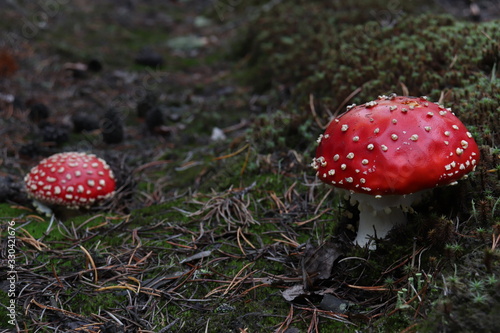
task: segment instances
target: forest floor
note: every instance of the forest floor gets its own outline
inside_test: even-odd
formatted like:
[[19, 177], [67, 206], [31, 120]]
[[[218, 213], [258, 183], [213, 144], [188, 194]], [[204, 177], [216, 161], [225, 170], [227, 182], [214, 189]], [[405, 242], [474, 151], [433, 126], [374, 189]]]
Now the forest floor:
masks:
[[[41, 1], [6, 1], [0, 28], [0, 220], [1, 224], [0, 331], [41, 332], [441, 332], [500, 332], [500, 244], [500, 131], [499, 32], [494, 30], [500, 7], [489, 1], [478, 1], [478, 9], [461, 2], [452, 6], [446, 1], [427, 1], [416, 9], [404, 8], [401, 2], [367, 1], [363, 13], [349, 1], [297, 1], [296, 5], [279, 1], [182, 0], [174, 1]], [[311, 165], [317, 139], [332, 112], [360, 99], [390, 91], [424, 93], [463, 110], [459, 115], [480, 144], [482, 160], [475, 173], [455, 187], [437, 189], [409, 215], [410, 224], [398, 228], [373, 251], [353, 246], [358, 210], [317, 179]], [[115, 197], [91, 209], [68, 212], [55, 208], [51, 217], [37, 212], [23, 187], [23, 178], [42, 158], [64, 151], [92, 152], [108, 161], [117, 179], [118, 189]], [[357, 82], [375, 73], [361, 44], [353, 52], [353, 59], [344, 59], [333, 34], [365, 42], [367, 49], [384, 42], [372, 36], [410, 35], [435, 24], [428, 36], [439, 36], [440, 55], [449, 48], [454, 56], [442, 61], [421, 57], [424, 64], [449, 81], [437, 84], [428, 72], [403, 72], [396, 80]], [[447, 39], [451, 30], [451, 36], [470, 36], [464, 45], [478, 50], [474, 59]], [[407, 64], [404, 52], [397, 52], [399, 67]], [[330, 56], [337, 60], [334, 67], [319, 61]], [[310, 29], [295, 29], [304, 16]], [[459, 101], [459, 96], [469, 96], [467, 104]], [[383, 61], [384, 51], [372, 59]]]

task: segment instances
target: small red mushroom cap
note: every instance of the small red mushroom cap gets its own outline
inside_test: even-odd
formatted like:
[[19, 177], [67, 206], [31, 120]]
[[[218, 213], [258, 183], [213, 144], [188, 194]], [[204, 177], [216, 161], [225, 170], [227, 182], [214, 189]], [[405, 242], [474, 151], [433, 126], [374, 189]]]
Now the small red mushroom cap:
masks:
[[407, 194], [439, 186], [453, 183], [475, 169], [479, 159], [478, 147], [471, 134], [464, 125], [450, 110], [440, 105], [430, 102], [424, 97], [419, 98], [391, 95], [380, 97], [376, 100], [359, 106], [351, 106], [346, 113], [332, 120], [325, 133], [318, 138], [319, 145], [312, 165], [321, 180], [331, 185], [359, 193], [374, 195]]
[[99, 158], [92, 154], [73, 152], [66, 152], [53, 155], [43, 160], [28, 173], [25, 178], [25, 184], [28, 194], [35, 199], [45, 203], [61, 205], [71, 208], [89, 207], [96, 202], [112, 197], [114, 194], [116, 183], [113, 173], [109, 166], [103, 159]]

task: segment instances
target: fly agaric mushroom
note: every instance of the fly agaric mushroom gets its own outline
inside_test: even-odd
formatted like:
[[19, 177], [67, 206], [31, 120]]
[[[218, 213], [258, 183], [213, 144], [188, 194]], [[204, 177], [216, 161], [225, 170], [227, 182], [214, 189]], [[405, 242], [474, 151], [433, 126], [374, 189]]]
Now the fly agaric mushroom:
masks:
[[[311, 167], [317, 170], [317, 175], [323, 182], [348, 191], [352, 200], [359, 202], [360, 218], [357, 237], [354, 242], [362, 246], [368, 244], [373, 237], [384, 238], [392, 227], [406, 222], [405, 212], [424, 190], [443, 185], [454, 184], [476, 168], [479, 158], [478, 147], [471, 134], [460, 120], [452, 113], [451, 109], [430, 102], [424, 97], [419, 98], [400, 96], [393, 94], [358, 106], [352, 105], [347, 107], [347, 112], [332, 120], [325, 132], [318, 139], [319, 145]], [[370, 244], [369, 248], [374, 249], [376, 245]]]
[[66, 152], [53, 155], [43, 160], [28, 173], [25, 177], [25, 186], [29, 196], [43, 203], [59, 205], [74, 209], [83, 207], [87, 208], [96, 202], [113, 197], [115, 189], [115, 179], [112, 171], [109, 166], [103, 159], [99, 158], [92, 154], [73, 152]]

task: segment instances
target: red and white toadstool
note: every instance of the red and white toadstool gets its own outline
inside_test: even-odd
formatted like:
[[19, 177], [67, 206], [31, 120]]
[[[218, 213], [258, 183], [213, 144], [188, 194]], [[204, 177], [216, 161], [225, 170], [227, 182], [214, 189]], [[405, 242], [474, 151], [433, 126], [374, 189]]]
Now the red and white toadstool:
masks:
[[319, 145], [311, 167], [317, 170], [317, 175], [323, 182], [348, 191], [352, 199], [359, 202], [360, 218], [357, 237], [354, 242], [364, 247], [367, 243], [372, 250], [376, 246], [370, 242], [374, 237], [383, 238], [393, 226], [406, 222], [406, 217], [401, 208], [406, 209], [419, 197], [422, 191], [443, 185], [453, 184], [474, 170], [479, 160], [479, 152], [478, 147], [471, 134], [464, 125], [450, 110], [440, 105], [430, 102], [424, 97], [419, 98], [400, 96], [393, 94], [358, 106], [352, 105], [347, 108], [347, 112], [332, 120], [325, 132], [318, 139]]
[[110, 198], [114, 195], [116, 183], [113, 173], [108, 164], [102, 159], [95, 156], [96, 155], [77, 152], [67, 152], [53, 155], [43, 160], [26, 175], [24, 180], [26, 189], [29, 195], [42, 203], [59, 205], [75, 209], [84, 207], [87, 208], [99, 201]]

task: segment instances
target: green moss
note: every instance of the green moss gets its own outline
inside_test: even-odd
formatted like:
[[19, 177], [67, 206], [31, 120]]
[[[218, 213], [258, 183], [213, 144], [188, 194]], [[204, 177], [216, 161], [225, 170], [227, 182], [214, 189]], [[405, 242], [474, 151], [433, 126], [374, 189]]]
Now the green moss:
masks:
[[67, 289], [66, 291], [60, 294], [61, 302], [66, 310], [86, 316], [91, 316], [104, 310], [111, 312], [118, 308], [121, 308], [128, 300], [126, 293], [122, 292], [111, 292], [105, 291], [93, 293], [91, 297], [87, 294], [81, 293], [73, 289]]
[[[12, 321], [10, 324], [9, 322], [14, 318], [10, 317], [11, 313], [7, 307], [11, 307], [11, 299], [14, 299], [10, 297], [9, 297], [8, 293], [3, 290], [0, 290], [0, 304], [3, 306], [0, 306], [0, 326], [4, 328], [8, 327], [14, 329], [15, 326], [11, 325]], [[20, 312], [18, 307], [16, 305], [15, 310], [15, 317], [18, 321], [19, 320], [18, 315]]]
[[27, 213], [28, 212], [10, 204], [4, 203], [0, 203], [0, 215], [2, 220], [7, 220], [21, 216]]
[[[497, 22], [473, 23], [457, 21], [447, 15], [411, 14], [411, 9], [403, 14], [403, 8], [388, 15], [394, 19], [388, 24], [384, 24], [375, 13], [380, 10], [373, 0], [372, 9], [356, 12], [348, 4], [345, 8], [350, 16], [335, 4], [327, 5], [314, 2], [278, 5], [269, 12], [257, 18], [237, 53], [249, 56], [248, 66], [254, 75], [250, 82], [256, 86], [274, 87], [284, 85], [294, 90], [294, 98], [305, 102], [311, 93], [319, 99], [327, 98], [328, 105], [335, 107], [357, 88], [364, 88], [351, 102], [360, 104], [383, 93], [401, 91], [400, 82], [405, 83], [411, 95], [429, 95], [436, 100], [440, 97], [434, 94], [449, 87], [464, 87], [486, 75], [490, 76], [499, 56], [498, 47], [494, 42], [498, 37]], [[301, 24], [309, 15], [314, 17], [307, 25]], [[265, 78], [273, 79], [266, 83]]]

